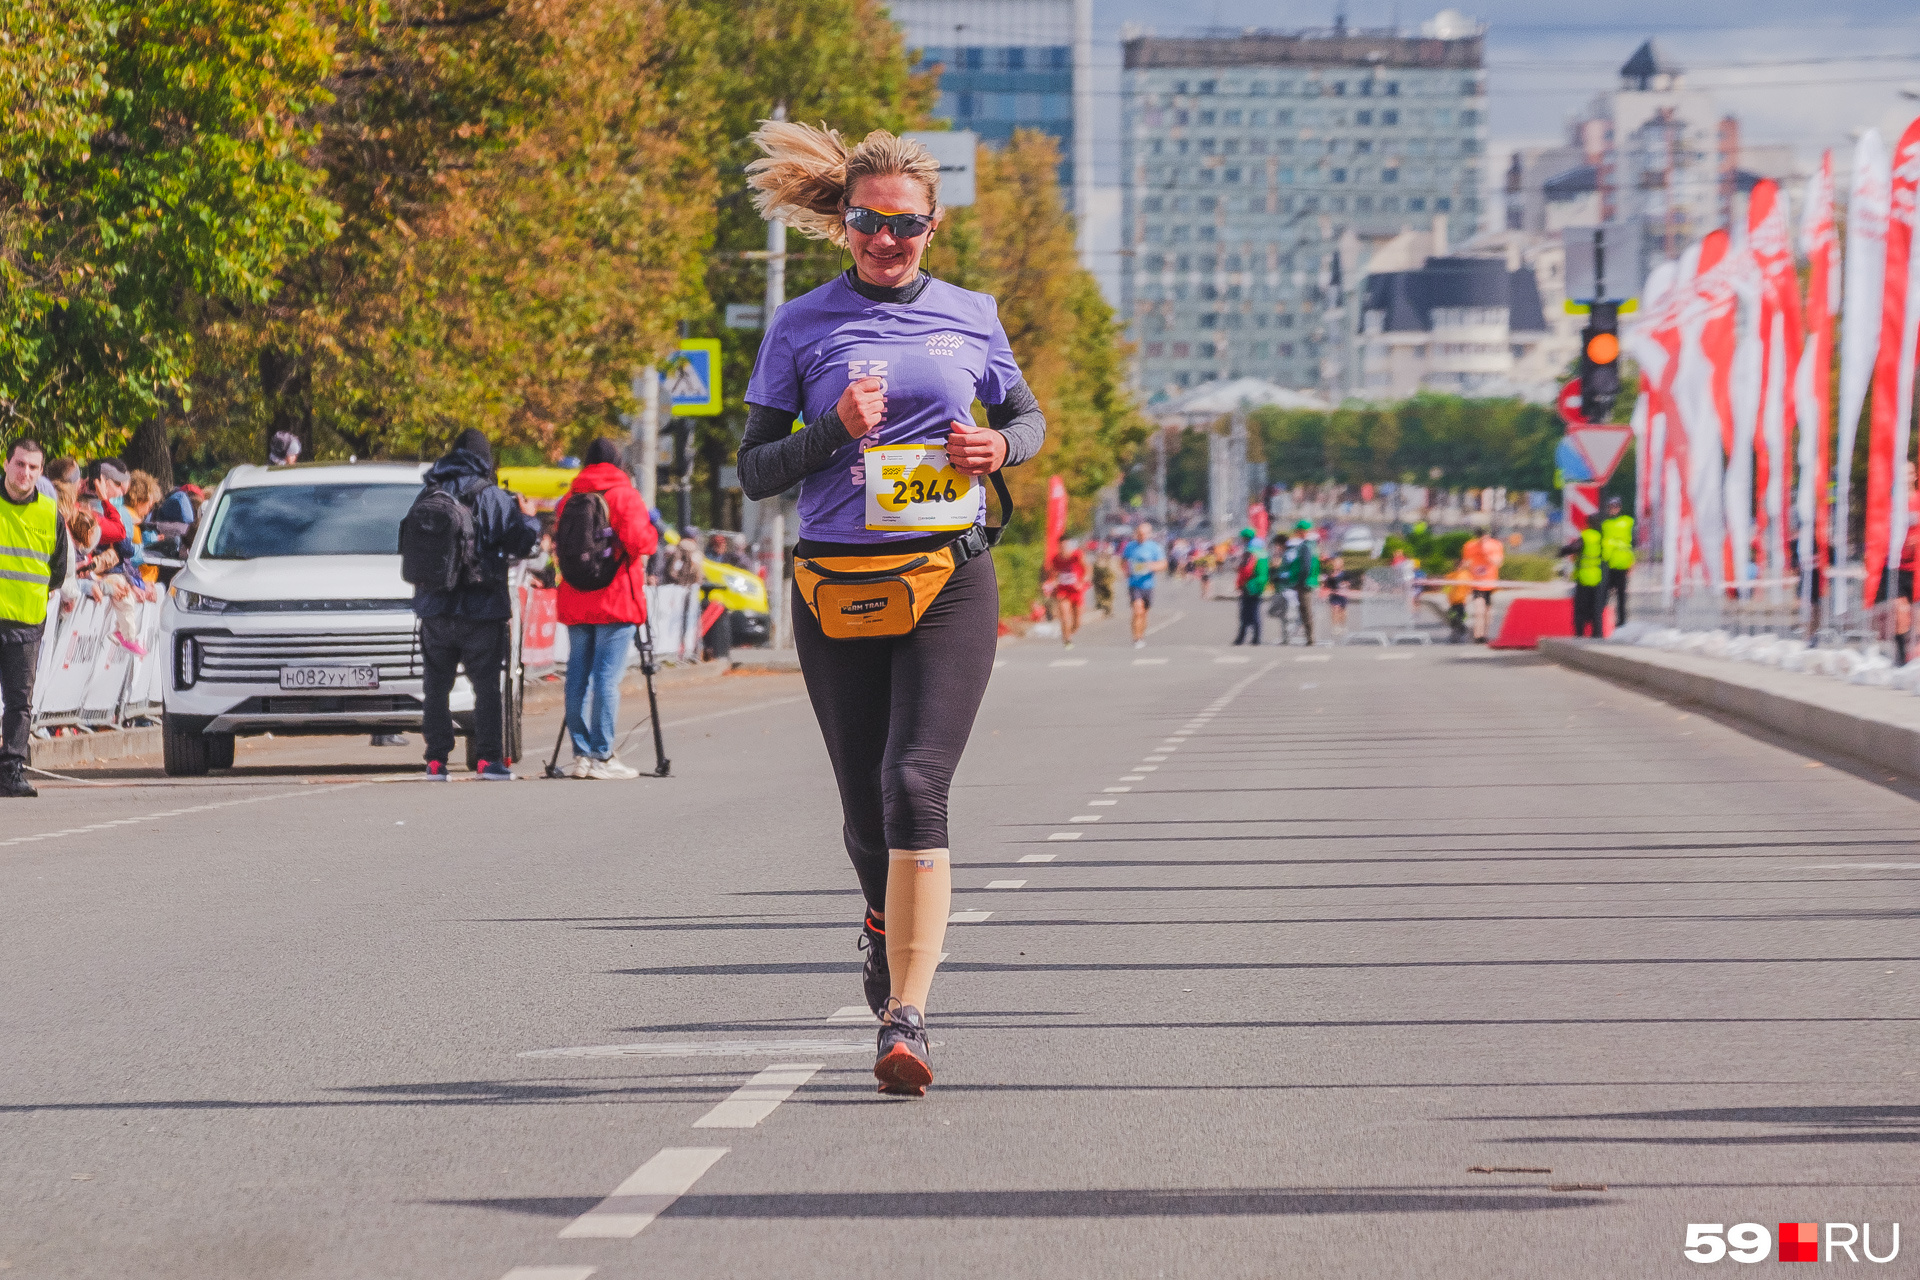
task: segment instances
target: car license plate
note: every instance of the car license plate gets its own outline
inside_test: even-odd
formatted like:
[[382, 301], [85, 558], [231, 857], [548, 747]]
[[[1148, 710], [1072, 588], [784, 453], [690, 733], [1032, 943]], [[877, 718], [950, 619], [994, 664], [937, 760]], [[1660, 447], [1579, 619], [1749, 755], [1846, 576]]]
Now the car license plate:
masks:
[[280, 688], [290, 690], [343, 689], [373, 689], [379, 686], [378, 667], [369, 666], [289, 666], [280, 668]]

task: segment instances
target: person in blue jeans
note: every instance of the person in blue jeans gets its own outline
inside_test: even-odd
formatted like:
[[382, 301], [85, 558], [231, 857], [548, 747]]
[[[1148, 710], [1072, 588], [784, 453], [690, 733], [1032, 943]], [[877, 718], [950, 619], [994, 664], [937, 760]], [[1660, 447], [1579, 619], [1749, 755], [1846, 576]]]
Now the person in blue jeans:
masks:
[[1165, 548], [1153, 538], [1153, 525], [1143, 520], [1135, 530], [1135, 538], [1126, 544], [1121, 554], [1126, 567], [1132, 619], [1132, 632], [1135, 649], [1145, 648], [1148, 613], [1152, 605], [1156, 574], [1167, 567]]
[[582, 469], [556, 511], [556, 530], [565, 516], [567, 504], [590, 494], [598, 494], [606, 506], [607, 519], [620, 545], [622, 563], [608, 586], [594, 591], [578, 590], [561, 578], [557, 598], [558, 620], [568, 628], [569, 647], [565, 696], [566, 720], [575, 755], [567, 775], [582, 779], [629, 779], [639, 774], [617, 758], [615, 739], [621, 684], [637, 628], [646, 622], [645, 564], [658, 545], [658, 535], [643, 500], [620, 465], [619, 447], [610, 439], [599, 438], [588, 447]]

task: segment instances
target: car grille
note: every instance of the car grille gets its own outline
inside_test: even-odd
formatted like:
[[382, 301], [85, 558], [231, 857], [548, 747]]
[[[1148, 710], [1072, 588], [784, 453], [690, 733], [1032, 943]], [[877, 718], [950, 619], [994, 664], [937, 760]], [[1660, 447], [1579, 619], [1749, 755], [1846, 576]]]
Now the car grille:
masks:
[[416, 630], [411, 629], [325, 636], [303, 635], [225, 635], [201, 633], [193, 637], [199, 683], [278, 684], [282, 666], [377, 666], [381, 683], [420, 678], [423, 672]]
[[248, 698], [223, 713], [228, 716], [251, 715], [352, 714], [410, 713], [422, 711], [422, 701], [416, 697], [370, 694], [345, 694], [341, 695], [294, 695]]

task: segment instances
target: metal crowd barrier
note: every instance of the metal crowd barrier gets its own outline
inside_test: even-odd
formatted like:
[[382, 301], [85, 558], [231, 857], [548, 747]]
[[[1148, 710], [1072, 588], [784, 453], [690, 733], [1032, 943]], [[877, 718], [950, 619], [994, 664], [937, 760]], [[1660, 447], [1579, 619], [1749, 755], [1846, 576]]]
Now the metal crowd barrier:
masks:
[[1349, 620], [1345, 643], [1371, 642], [1386, 645], [1405, 643], [1430, 643], [1432, 626], [1423, 627], [1414, 591], [1393, 568], [1377, 568], [1366, 571], [1361, 589], [1347, 592]]
[[[83, 597], [71, 611], [61, 614], [58, 599], [51, 603], [42, 641], [35, 685], [32, 723], [35, 730], [121, 728], [160, 716], [169, 660], [160, 643], [160, 602], [138, 602], [135, 607], [137, 637], [148, 653], [139, 657], [112, 639], [117, 619], [111, 604]], [[700, 659], [700, 598], [697, 589], [664, 584], [646, 589], [656, 655], [665, 661], [696, 662]], [[566, 630], [556, 623], [554, 591], [522, 587], [523, 658], [529, 669], [565, 666]]]

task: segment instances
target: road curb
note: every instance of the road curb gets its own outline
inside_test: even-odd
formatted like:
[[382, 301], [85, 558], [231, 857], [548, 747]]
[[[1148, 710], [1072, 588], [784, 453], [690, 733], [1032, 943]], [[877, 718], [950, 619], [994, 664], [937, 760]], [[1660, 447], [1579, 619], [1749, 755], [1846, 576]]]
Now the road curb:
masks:
[[1910, 781], [1920, 781], [1920, 700], [1879, 688], [1845, 685], [1821, 676], [1588, 640], [1543, 639], [1537, 651], [1561, 665], [1601, 677], [1676, 704], [1701, 707], [1766, 730], [1797, 745], [1849, 758]]
[[36, 769], [56, 770], [112, 760], [161, 754], [162, 748], [161, 729], [156, 726], [66, 734], [51, 738], [30, 740], [29, 766]]

